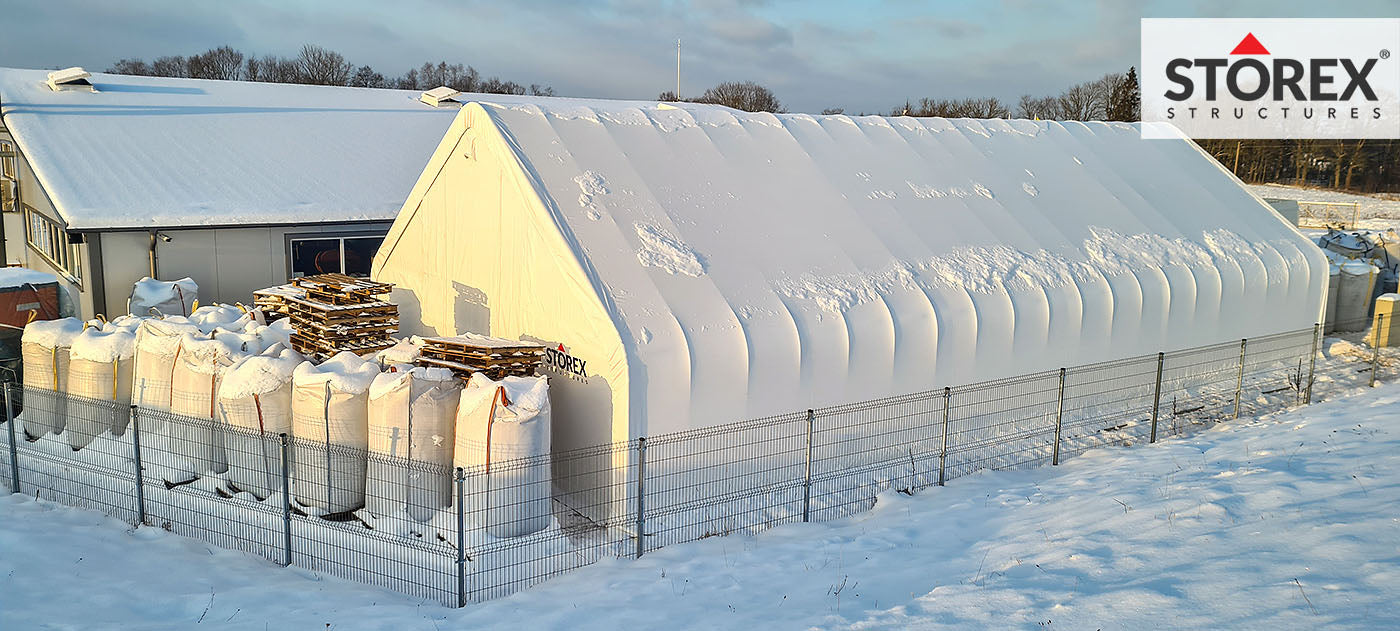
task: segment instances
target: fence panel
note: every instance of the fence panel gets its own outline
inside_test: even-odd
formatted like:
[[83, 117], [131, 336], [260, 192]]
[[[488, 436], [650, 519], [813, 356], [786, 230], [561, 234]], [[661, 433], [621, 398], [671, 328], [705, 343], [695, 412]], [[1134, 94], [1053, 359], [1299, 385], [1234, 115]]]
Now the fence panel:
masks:
[[951, 388], [949, 409], [950, 415], [948, 435], [947, 480], [985, 469], [996, 470], [1026, 468], [1050, 463], [1054, 454], [1055, 417], [1059, 402], [1060, 374], [1055, 371], [973, 385]]
[[879, 493], [891, 489], [910, 493], [937, 483], [943, 434], [943, 391], [936, 391], [889, 398], [854, 404], [819, 409], [814, 412], [811, 505], [812, 519], [830, 519], [872, 507]]

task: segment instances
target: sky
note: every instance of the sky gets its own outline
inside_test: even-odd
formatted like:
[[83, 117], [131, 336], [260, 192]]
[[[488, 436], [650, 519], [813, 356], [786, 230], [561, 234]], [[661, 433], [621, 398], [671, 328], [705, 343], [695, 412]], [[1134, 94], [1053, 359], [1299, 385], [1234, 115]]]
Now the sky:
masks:
[[552, 86], [560, 96], [649, 99], [676, 86], [676, 39], [681, 39], [681, 95], [694, 95], [723, 80], [751, 80], [769, 86], [792, 112], [840, 107], [851, 113], [882, 113], [920, 97], [955, 98], [992, 95], [1013, 103], [1023, 94], [1043, 95], [1138, 64], [1140, 17], [1400, 17], [1400, 0], [1303, 1], [1287, 0], [1064, 0], [879, 0], [842, 2], [779, 0], [537, 0], [516, 3], [469, 0], [250, 0], [238, 1], [178, 0], [0, 0], [0, 66], [38, 68], [81, 67], [100, 72], [119, 59], [193, 54], [225, 44], [249, 53], [291, 56], [306, 42], [337, 50], [357, 65], [369, 65], [389, 77], [431, 60], [470, 64], [484, 75]]

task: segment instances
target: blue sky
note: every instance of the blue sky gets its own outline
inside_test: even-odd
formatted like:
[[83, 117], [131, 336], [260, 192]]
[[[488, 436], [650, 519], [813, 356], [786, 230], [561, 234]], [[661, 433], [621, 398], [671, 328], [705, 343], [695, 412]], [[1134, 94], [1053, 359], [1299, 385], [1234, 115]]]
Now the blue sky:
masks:
[[1400, 17], [1400, 0], [1356, 0], [1348, 2], [1153, 0], [1046, 2], [1035, 0], [873, 0], [869, 2], [805, 2], [782, 0], [539, 0], [521, 3], [432, 0], [247, 0], [243, 1], [165, 0], [118, 2], [95, 0], [0, 0], [0, 66], [47, 68], [77, 65], [101, 71], [120, 58], [196, 53], [225, 43], [249, 53], [291, 55], [306, 41], [340, 51], [356, 64], [367, 64], [386, 75], [397, 75], [427, 60], [461, 62], [517, 82], [552, 85], [560, 95], [614, 98], [651, 98], [675, 85], [675, 38], [683, 39], [682, 94], [694, 94], [722, 80], [754, 80], [771, 87], [793, 112], [843, 106], [848, 112], [884, 112], [908, 100], [992, 95], [1013, 102], [1022, 94], [1056, 93], [1068, 85], [1137, 64], [1140, 17]]

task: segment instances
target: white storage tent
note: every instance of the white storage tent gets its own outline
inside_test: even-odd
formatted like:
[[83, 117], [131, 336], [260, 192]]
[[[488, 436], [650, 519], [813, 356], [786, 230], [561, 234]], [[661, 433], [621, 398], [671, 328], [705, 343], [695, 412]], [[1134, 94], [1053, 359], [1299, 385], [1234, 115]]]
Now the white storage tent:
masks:
[[790, 115], [740, 112], [717, 106], [617, 102], [513, 104], [475, 102], [465, 105], [407, 200], [374, 263], [375, 279], [395, 283], [406, 332], [452, 334], [465, 331], [558, 344], [583, 363], [586, 379], [553, 380], [555, 450], [719, 424], [752, 417], [1311, 327], [1323, 314], [1328, 265], [1319, 250], [1187, 139], [1142, 141], [1134, 124]]

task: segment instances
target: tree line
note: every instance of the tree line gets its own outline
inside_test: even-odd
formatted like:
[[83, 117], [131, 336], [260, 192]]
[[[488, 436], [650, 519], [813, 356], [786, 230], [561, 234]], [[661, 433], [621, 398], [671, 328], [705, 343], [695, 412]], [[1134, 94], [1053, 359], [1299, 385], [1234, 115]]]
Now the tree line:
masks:
[[[308, 43], [293, 57], [247, 55], [226, 45], [194, 55], [157, 57], [148, 63], [141, 59], [121, 59], [107, 71], [119, 74], [424, 90], [444, 85], [463, 92], [553, 96], [553, 88], [537, 84], [521, 84], [494, 76], [484, 78], [474, 67], [459, 63], [429, 62], [390, 78], [367, 65], [355, 66], [339, 53]], [[1247, 183], [1274, 182], [1318, 186], [1362, 192], [1400, 191], [1400, 141], [1388, 140], [1197, 140], [1202, 148]], [[925, 97], [888, 110], [890, 116], [965, 118], [1012, 118], [1092, 121], [1140, 121], [1140, 89], [1135, 67], [1124, 73], [1109, 73], [1097, 79], [1072, 85], [1058, 94], [1037, 96], [1025, 94], [1014, 105], [991, 96], [955, 99]], [[662, 92], [656, 99], [718, 104], [745, 111], [786, 112], [786, 107], [771, 89], [752, 81], [723, 81], [698, 95], [683, 99], [673, 92]], [[843, 114], [843, 107], [824, 108], [821, 114]]]
[[190, 56], [162, 56], [147, 62], [138, 58], [123, 58], [106, 71], [115, 74], [340, 86], [423, 90], [445, 85], [464, 92], [549, 96], [554, 94], [553, 88], [538, 84], [525, 85], [493, 76], [484, 78], [473, 66], [443, 61], [437, 63], [427, 62], [400, 75], [389, 77], [366, 65], [355, 66], [340, 53], [307, 43], [294, 58], [271, 55], [258, 56], [244, 53], [229, 46], [223, 46]]

